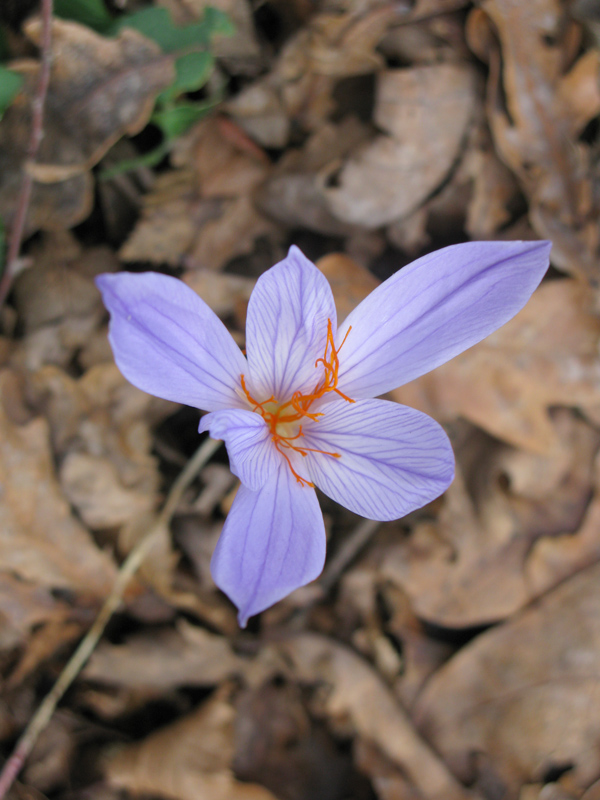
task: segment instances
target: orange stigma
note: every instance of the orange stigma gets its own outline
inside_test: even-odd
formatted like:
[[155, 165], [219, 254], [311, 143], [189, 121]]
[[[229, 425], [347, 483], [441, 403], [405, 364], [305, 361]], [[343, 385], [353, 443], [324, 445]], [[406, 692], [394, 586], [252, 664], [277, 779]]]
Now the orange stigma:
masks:
[[331, 321], [328, 319], [326, 344], [324, 355], [315, 362], [315, 368], [320, 362], [323, 366], [324, 374], [322, 379], [311, 393], [305, 394], [298, 392], [294, 393], [291, 399], [281, 404], [273, 396], [266, 400], [258, 402], [246, 388], [245, 375], [241, 374], [241, 386], [254, 411], [261, 414], [269, 429], [276, 448], [286, 460], [298, 483], [304, 486], [315, 487], [312, 483], [299, 475], [294, 469], [289, 456], [285, 451], [292, 450], [305, 457], [310, 452], [315, 452], [335, 458], [341, 458], [340, 454], [309, 448], [301, 447], [294, 443], [303, 436], [301, 421], [305, 419], [315, 421], [324, 414], [310, 411], [314, 402], [330, 392], [334, 392], [347, 402], [356, 402], [337, 389], [339, 365], [338, 354], [344, 344], [351, 329], [349, 328], [340, 346], [336, 350]]

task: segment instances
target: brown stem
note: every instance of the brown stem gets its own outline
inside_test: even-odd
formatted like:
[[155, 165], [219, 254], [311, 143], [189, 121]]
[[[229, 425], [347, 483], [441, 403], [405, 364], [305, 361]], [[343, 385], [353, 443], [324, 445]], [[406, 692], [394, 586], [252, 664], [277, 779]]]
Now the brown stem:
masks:
[[0, 307], [3, 305], [10, 290], [15, 272], [25, 227], [26, 219], [32, 192], [33, 180], [27, 169], [27, 165], [35, 161], [43, 136], [43, 127], [44, 109], [50, 80], [51, 62], [51, 40], [53, 5], [53, 0], [42, 0], [41, 7], [42, 21], [41, 61], [38, 82], [32, 105], [32, 128], [25, 161], [23, 178], [10, 233], [5, 266], [0, 282]]

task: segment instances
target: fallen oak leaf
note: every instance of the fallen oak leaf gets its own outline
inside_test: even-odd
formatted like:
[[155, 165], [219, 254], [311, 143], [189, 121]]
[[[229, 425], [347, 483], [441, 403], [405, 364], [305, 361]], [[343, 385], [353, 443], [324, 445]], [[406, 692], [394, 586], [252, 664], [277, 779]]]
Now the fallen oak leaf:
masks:
[[540, 781], [554, 769], [569, 765], [570, 779], [580, 794], [597, 776], [600, 769], [598, 750], [589, 744], [598, 739], [599, 702], [597, 667], [600, 649], [600, 595], [597, 589], [600, 578], [600, 564], [596, 564], [562, 584], [512, 621], [484, 633], [460, 651], [430, 679], [415, 708], [416, 723], [460, 779], [471, 782], [492, 781], [497, 791], [507, 797], [516, 797], [522, 784]]

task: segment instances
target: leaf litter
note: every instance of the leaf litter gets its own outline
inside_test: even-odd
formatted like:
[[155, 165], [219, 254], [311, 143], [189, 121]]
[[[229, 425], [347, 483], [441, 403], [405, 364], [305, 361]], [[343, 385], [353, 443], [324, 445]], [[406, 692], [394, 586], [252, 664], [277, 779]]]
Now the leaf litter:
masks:
[[[24, 168], [34, 178], [22, 272], [0, 317], [0, 661], [1, 669], [0, 736], [5, 756], [114, 584], [118, 566], [148, 529], [197, 442], [197, 412], [151, 398], [128, 384], [116, 368], [106, 337], [106, 316], [92, 278], [102, 272], [154, 269], [179, 276], [209, 303], [243, 348], [247, 302], [257, 277], [297, 242], [330, 280], [341, 319], [384, 278], [418, 255], [446, 244], [471, 239], [553, 239], [553, 269], [525, 309], [499, 332], [449, 363], [392, 393], [392, 399], [427, 412], [446, 426], [457, 456], [457, 479], [443, 497], [405, 519], [380, 525], [358, 540], [357, 553], [329, 582], [298, 590], [240, 634], [232, 607], [211, 581], [208, 563], [236, 488], [223, 455], [216, 455], [181, 501], [170, 531], [164, 528], [99, 646], [30, 758], [14, 796], [110, 800], [134, 797], [287, 800], [452, 800], [596, 800], [600, 783], [598, 714], [600, 513], [600, 368], [598, 300], [598, 122], [600, 106], [597, 22], [585, 3], [435, 0], [322, 0], [318, 2], [221, 0], [209, 4], [228, 14], [237, 30], [210, 43], [217, 64], [201, 99], [223, 90], [222, 106], [174, 138], [162, 163], [99, 179], [97, 170], [151, 150], [157, 133], [149, 126], [156, 100], [175, 80], [175, 57], [132, 26], [111, 37], [73, 17], [53, 20], [52, 68], [42, 145], [35, 165], [24, 162], [38, 69], [41, 21], [3, 23], [10, 69], [24, 79], [0, 123], [0, 214], [9, 229]], [[162, 0], [101, 4], [108, 15], [165, 8], [180, 31], [204, 18], [205, 0]], [[332, 556], [359, 531], [360, 519], [321, 497]]]

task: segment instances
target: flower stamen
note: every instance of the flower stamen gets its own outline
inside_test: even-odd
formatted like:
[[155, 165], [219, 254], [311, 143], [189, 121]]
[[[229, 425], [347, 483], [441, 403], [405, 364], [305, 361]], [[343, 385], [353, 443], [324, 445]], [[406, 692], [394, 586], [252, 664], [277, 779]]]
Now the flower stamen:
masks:
[[314, 422], [323, 416], [323, 412], [310, 412], [311, 405], [329, 392], [334, 392], [347, 402], [356, 402], [337, 389], [339, 366], [338, 354], [350, 333], [351, 327], [347, 331], [340, 346], [336, 348], [330, 319], [328, 319], [326, 344], [323, 357], [316, 360], [315, 367], [320, 363], [324, 366], [324, 377], [310, 394], [295, 392], [290, 400], [280, 404], [272, 395], [268, 400], [258, 401], [250, 394], [245, 381], [245, 375], [241, 374], [241, 386], [254, 411], [261, 414], [267, 425], [276, 448], [285, 459], [297, 481], [303, 486], [315, 487], [312, 483], [298, 474], [295, 470], [288, 455], [284, 450], [292, 450], [305, 457], [311, 452], [319, 453], [335, 458], [341, 458], [341, 454], [303, 447], [292, 443], [303, 436], [301, 423], [295, 435], [288, 434], [288, 426], [297, 423], [306, 418]]

